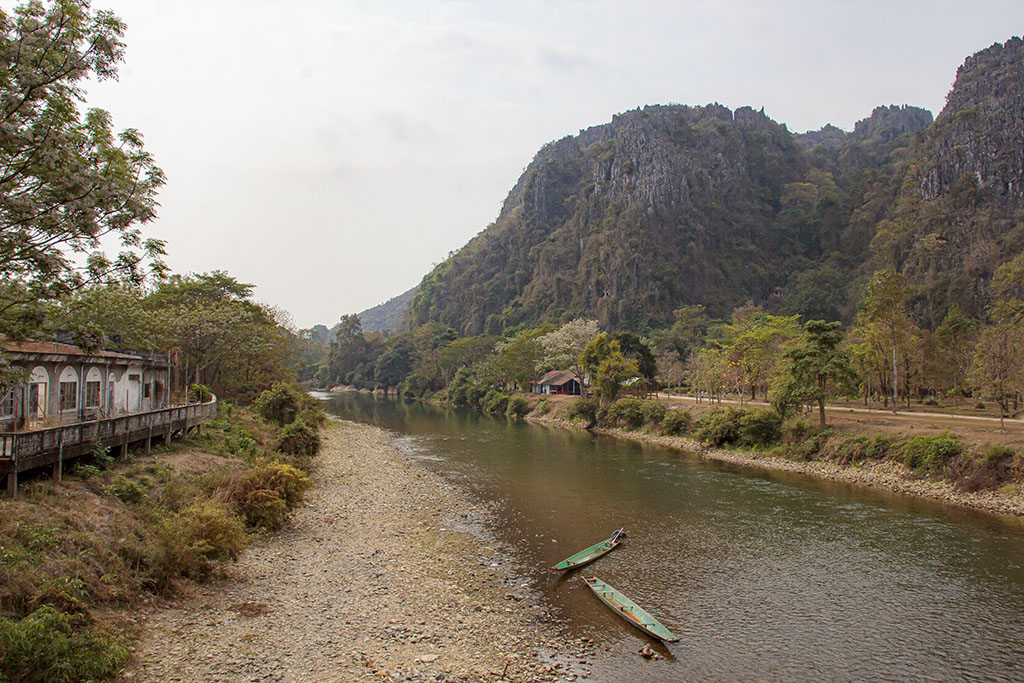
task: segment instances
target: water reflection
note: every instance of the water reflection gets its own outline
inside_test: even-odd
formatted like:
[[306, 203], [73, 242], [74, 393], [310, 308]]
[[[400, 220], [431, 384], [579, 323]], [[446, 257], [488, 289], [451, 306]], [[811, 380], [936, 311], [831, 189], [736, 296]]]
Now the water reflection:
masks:
[[[383, 400], [363, 394], [342, 394], [327, 399], [331, 411], [348, 418], [373, 423], [400, 433], [405, 450], [498, 506], [500, 523], [494, 533], [516, 549], [523, 573], [565, 619], [570, 635], [592, 637], [601, 647], [593, 663], [595, 680], [768, 679], [833, 679], [894, 678], [1024, 680], [1024, 539], [1019, 524], [931, 502], [783, 473], [769, 473], [699, 460], [669, 449], [488, 417], [469, 412]], [[576, 578], [548, 571], [551, 564], [603, 537], [621, 525], [631, 533], [623, 545], [593, 565], [591, 571], [631, 596], [683, 639], [661, 650], [670, 659], [649, 663], [635, 653], [648, 640], [603, 607]]]

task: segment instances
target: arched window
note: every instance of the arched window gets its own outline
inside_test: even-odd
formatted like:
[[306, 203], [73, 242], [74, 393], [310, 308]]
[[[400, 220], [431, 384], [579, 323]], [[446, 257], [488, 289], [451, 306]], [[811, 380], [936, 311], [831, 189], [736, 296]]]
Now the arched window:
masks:
[[101, 371], [97, 368], [90, 368], [86, 374], [86, 378], [84, 402], [84, 407], [88, 409], [99, 408], [101, 401], [101, 392], [102, 378]]
[[60, 411], [73, 410], [78, 408], [78, 376], [76, 371], [69, 366], [64, 368], [60, 375]]
[[33, 370], [30, 376], [28, 388], [28, 414], [30, 420], [45, 419], [48, 411], [48, 388], [50, 379], [49, 374], [45, 368], [41, 366], [36, 366]]

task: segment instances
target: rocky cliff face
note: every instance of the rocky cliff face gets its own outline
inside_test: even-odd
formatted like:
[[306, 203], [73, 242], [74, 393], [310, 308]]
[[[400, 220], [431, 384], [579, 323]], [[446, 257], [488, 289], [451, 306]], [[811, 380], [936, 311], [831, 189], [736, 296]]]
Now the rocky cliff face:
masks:
[[784, 312], [804, 312], [818, 300], [828, 299], [830, 314], [849, 318], [869, 274], [878, 267], [896, 266], [918, 290], [917, 305], [926, 322], [935, 322], [954, 300], [976, 315], [983, 310], [993, 269], [1024, 246], [1021, 200], [1024, 189], [1024, 46], [1018, 37], [970, 57], [960, 69], [946, 107], [934, 124], [929, 111], [907, 105], [878, 107], [849, 133], [832, 126], [798, 135], [752, 108], [651, 106], [617, 115], [609, 122], [543, 146], [510, 192], [495, 223], [425, 277], [409, 308], [412, 326], [435, 320], [467, 334], [496, 333], [512, 325], [562, 321], [580, 315], [598, 318], [607, 328], [645, 329], [666, 323], [675, 307], [701, 303], [720, 316], [746, 301], [773, 306]]
[[971, 176], [981, 191], [1009, 205], [1018, 206], [1024, 198], [1024, 52], [1024, 42], [1018, 36], [1002, 44], [998, 43], [968, 58], [960, 68], [946, 105], [929, 134], [926, 146], [930, 157], [919, 175], [922, 198], [932, 199], [953, 191], [962, 178]]
[[971, 315], [980, 316], [990, 299], [988, 287], [995, 268], [1024, 250], [1024, 41], [1015, 37], [1004, 44], [996, 44], [968, 58], [959, 69], [946, 105], [933, 125], [918, 133], [901, 178], [901, 188], [874, 238], [875, 266], [895, 266], [918, 288], [917, 309], [926, 322], [935, 324], [954, 301]]

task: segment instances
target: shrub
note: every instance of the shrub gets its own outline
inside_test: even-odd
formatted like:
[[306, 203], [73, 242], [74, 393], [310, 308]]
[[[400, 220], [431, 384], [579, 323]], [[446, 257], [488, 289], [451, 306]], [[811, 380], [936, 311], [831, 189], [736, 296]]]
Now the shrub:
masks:
[[934, 474], [942, 470], [948, 462], [963, 454], [963, 445], [960, 437], [945, 431], [943, 434], [934, 436], [918, 436], [902, 441], [894, 446], [894, 454], [909, 468]]
[[313, 456], [319, 452], [321, 445], [321, 440], [319, 432], [316, 428], [310, 426], [303, 420], [296, 420], [283, 428], [278, 445], [278, 450], [289, 455], [300, 455]]
[[208, 575], [217, 562], [235, 558], [248, 545], [242, 521], [221, 505], [211, 500], [191, 506], [178, 514], [174, 514], [161, 522], [156, 532], [157, 538], [151, 575], [158, 588], [168, 588], [175, 577], [182, 576], [200, 579]]
[[507, 410], [510, 398], [509, 394], [493, 389], [489, 389], [485, 395], [482, 402], [481, 407], [487, 412], [494, 415], [498, 415], [505, 414]]
[[141, 501], [147, 497], [147, 487], [139, 481], [118, 475], [104, 489], [104, 493], [113, 496], [126, 503], [133, 503]]
[[[317, 400], [313, 398], [296, 386], [285, 382], [277, 382], [269, 389], [262, 392], [253, 404], [253, 408], [265, 419], [283, 427], [297, 420], [301, 413], [308, 412], [313, 414], [322, 413], [322, 408]], [[314, 416], [313, 422], [318, 424], [319, 418]]]
[[551, 406], [548, 398], [545, 396], [538, 400], [534, 407], [534, 413], [539, 416], [547, 415], [551, 410]]
[[597, 413], [600, 406], [596, 399], [588, 398], [580, 398], [570, 405], [566, 412], [567, 418], [572, 421], [585, 423], [589, 426], [595, 424], [597, 420]]
[[54, 681], [84, 681], [105, 679], [117, 672], [128, 659], [129, 651], [120, 643], [86, 622], [84, 616], [63, 614], [50, 606], [43, 606], [20, 620], [16, 621], [0, 617], [0, 651], [4, 652], [0, 660], [0, 679], [30, 683]]
[[811, 430], [809, 425], [806, 421], [799, 419], [791, 419], [785, 421], [782, 426], [781, 433], [782, 442], [794, 444], [799, 443], [806, 439]]
[[773, 410], [763, 409], [755, 409], [743, 413], [739, 419], [739, 443], [744, 446], [755, 447], [766, 446], [778, 442], [781, 437], [781, 431], [783, 420], [780, 414]]
[[732, 407], [723, 409], [717, 409], [703, 414], [699, 420], [694, 431], [695, 437], [704, 443], [718, 447], [737, 442], [740, 437], [740, 421], [744, 412]]
[[251, 470], [242, 481], [234, 496], [240, 513], [248, 524], [272, 531], [282, 528], [286, 520], [288, 512], [300, 504], [311, 483], [308, 476], [293, 466], [279, 462], [267, 462]]
[[520, 396], [514, 396], [508, 400], [507, 414], [510, 416], [518, 419], [523, 417], [531, 411], [531, 406], [530, 402], [527, 398]]
[[212, 390], [208, 386], [200, 384], [194, 384], [189, 386], [187, 393], [187, 400], [190, 402], [208, 402], [212, 397]]
[[867, 447], [865, 456], [870, 459], [879, 459], [888, 456], [895, 439], [890, 436], [879, 434], [873, 437]]
[[684, 435], [689, 433], [693, 424], [693, 417], [689, 410], [679, 408], [668, 411], [661, 423], [663, 433], [669, 435]]
[[666, 407], [660, 401], [654, 400], [644, 400], [644, 414], [645, 422], [655, 425], [660, 424], [666, 415], [667, 411]]
[[644, 401], [638, 398], [622, 398], [610, 404], [599, 422], [607, 426], [620, 427], [631, 430], [640, 428], [645, 422], [645, 410]]

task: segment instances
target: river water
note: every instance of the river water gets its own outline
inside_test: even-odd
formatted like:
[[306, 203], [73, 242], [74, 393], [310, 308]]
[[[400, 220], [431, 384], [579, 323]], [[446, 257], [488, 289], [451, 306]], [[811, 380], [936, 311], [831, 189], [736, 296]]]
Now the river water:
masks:
[[[703, 461], [677, 450], [427, 405], [402, 403], [362, 394], [338, 394], [324, 400], [329, 411], [344, 418], [385, 427], [402, 435], [399, 441], [405, 452], [466, 489], [498, 512], [494, 535], [514, 549], [516, 571], [564, 622], [567, 636], [593, 638], [597, 648], [591, 681], [754, 680], [1024, 680], [1024, 529], [1019, 522], [922, 500], [845, 485]], [[621, 525], [630, 535], [621, 546], [580, 573], [594, 574], [630, 596], [681, 638], [679, 644], [659, 645], [608, 611], [576, 577], [548, 570], [553, 563], [603, 538]], [[651, 663], [636, 654], [649, 643], [666, 659]]]

